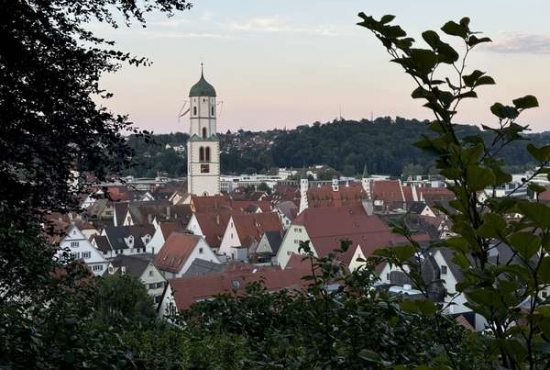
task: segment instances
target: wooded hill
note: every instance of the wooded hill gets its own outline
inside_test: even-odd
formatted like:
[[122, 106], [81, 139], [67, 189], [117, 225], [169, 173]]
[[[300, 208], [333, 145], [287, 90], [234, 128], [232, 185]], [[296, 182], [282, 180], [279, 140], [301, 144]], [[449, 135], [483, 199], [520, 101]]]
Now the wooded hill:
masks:
[[[423, 135], [432, 135], [427, 127], [427, 123], [413, 119], [382, 117], [372, 121], [364, 119], [360, 121], [346, 120], [300, 126], [291, 130], [274, 130], [255, 132], [239, 130], [233, 133], [229, 131], [224, 134], [219, 134], [222, 152], [221, 157], [222, 174], [263, 173], [274, 167], [299, 167], [318, 164], [328, 165], [348, 176], [361, 174], [365, 164], [371, 173], [395, 175], [401, 175], [405, 166], [418, 172], [428, 173], [434, 158], [415, 147], [414, 143], [421, 139]], [[187, 134], [176, 133], [172, 134], [153, 135], [155, 143], [146, 143], [144, 139], [133, 136], [129, 138], [130, 145], [135, 150], [134, 167], [124, 173], [128, 175], [152, 177], [159, 172], [164, 172], [169, 176], [184, 176], [187, 170], [184, 155], [178, 155], [171, 149], [165, 149], [166, 145], [185, 145], [188, 138]], [[520, 171], [530, 167], [533, 163], [525, 148], [527, 141], [513, 143], [501, 151], [500, 156], [515, 170]], [[537, 146], [550, 144], [550, 132], [528, 134], [528, 138]], [[458, 131], [462, 137], [474, 135], [481, 131], [478, 126], [460, 125]], [[493, 138], [491, 132], [483, 132], [487, 142]]]

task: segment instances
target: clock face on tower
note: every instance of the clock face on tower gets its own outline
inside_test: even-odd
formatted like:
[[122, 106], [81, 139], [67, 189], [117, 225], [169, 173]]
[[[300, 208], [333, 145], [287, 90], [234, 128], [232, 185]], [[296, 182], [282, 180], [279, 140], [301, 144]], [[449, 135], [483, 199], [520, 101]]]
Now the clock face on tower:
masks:
[[216, 92], [213, 86], [207, 82], [202, 71], [200, 79], [191, 89], [189, 94], [190, 108], [190, 122], [189, 133], [190, 137], [187, 146], [188, 176], [187, 180], [188, 184], [188, 193], [191, 195], [216, 195], [220, 193], [220, 177], [219, 142], [216, 129]]

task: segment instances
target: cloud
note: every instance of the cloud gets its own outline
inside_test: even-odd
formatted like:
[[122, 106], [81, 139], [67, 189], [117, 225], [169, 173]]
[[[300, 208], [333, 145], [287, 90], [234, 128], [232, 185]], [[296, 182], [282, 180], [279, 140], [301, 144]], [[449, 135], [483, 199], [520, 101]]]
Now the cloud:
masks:
[[222, 39], [228, 39], [232, 37], [226, 34], [214, 33], [186, 32], [170, 32], [160, 31], [140, 30], [137, 34], [142, 37], [150, 39], [167, 38], [199, 38]]
[[485, 45], [484, 49], [492, 52], [505, 53], [515, 53], [538, 54], [550, 54], [550, 35], [518, 33], [502, 33], [503, 38], [494, 39], [493, 42]]
[[274, 33], [295, 33], [325, 36], [336, 36], [339, 34], [335, 31], [335, 27], [328, 25], [321, 25], [313, 27], [297, 27], [288, 19], [276, 15], [268, 17], [256, 17], [243, 21], [233, 21], [222, 25], [222, 27], [233, 31], [261, 32]]
[[277, 16], [270, 17], [258, 17], [252, 18], [243, 22], [234, 21], [228, 24], [228, 28], [239, 31], [248, 31], [271, 32], [280, 32], [289, 30], [288, 21]]
[[190, 22], [189, 20], [185, 19], [180, 19], [178, 20], [171, 18], [167, 19], [165, 19], [158, 21], [149, 21], [148, 24], [154, 26], [169, 28], [176, 28], [183, 24], [189, 24]]

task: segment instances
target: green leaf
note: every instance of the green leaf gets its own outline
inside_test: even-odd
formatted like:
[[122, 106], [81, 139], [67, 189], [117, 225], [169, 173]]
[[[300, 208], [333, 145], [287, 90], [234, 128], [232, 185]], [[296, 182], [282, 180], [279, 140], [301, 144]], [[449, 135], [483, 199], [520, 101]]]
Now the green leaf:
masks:
[[488, 37], [478, 38], [474, 35], [470, 35], [467, 41], [467, 44], [472, 47], [481, 43], [491, 42], [493, 41], [489, 38]]
[[513, 102], [514, 106], [518, 109], [527, 109], [532, 108], [540, 106], [539, 105], [537, 98], [531, 95], [529, 95], [513, 100]]
[[528, 153], [529, 152], [537, 161], [541, 162], [545, 162], [550, 160], [550, 146], [547, 146], [540, 148], [535, 147], [533, 144], [529, 143], [527, 146]]
[[415, 301], [418, 306], [421, 313], [425, 315], [430, 316], [436, 313], [437, 311], [437, 307], [431, 300], [427, 299], [423, 300]]
[[496, 103], [490, 108], [492, 113], [496, 116], [501, 119], [514, 119], [518, 117], [519, 113], [516, 108], [508, 106], [504, 106], [504, 105], [500, 103]]
[[380, 23], [385, 24], [389, 23], [395, 19], [395, 16], [393, 15], [385, 15], [381, 17], [380, 22]]
[[531, 233], [525, 232], [517, 232], [509, 236], [509, 241], [511, 246], [525, 259], [529, 259], [540, 249], [541, 245], [541, 239], [537, 236]]
[[429, 30], [424, 32], [423, 31], [422, 36], [423, 38], [426, 42], [432, 49], [436, 50], [438, 45], [440, 41], [440, 37], [439, 36], [435, 31]]
[[461, 37], [461, 38], [466, 39], [466, 38], [468, 34], [468, 28], [464, 26], [453, 21], [448, 21], [441, 29], [442, 31], [449, 35]]
[[486, 73], [478, 70], [474, 70], [471, 74], [462, 76], [464, 82], [467, 87], [474, 87], [478, 79], [482, 77], [482, 76]]
[[403, 301], [399, 303], [399, 304], [404, 311], [411, 313], [416, 313], [420, 311], [419, 307], [415, 301]]
[[522, 214], [529, 220], [533, 222], [537, 226], [544, 229], [550, 227], [550, 208], [546, 205], [538, 203], [530, 203], [526, 202], [524, 203], [519, 203], [517, 206]]
[[415, 256], [415, 250], [413, 246], [409, 245], [405, 245], [403, 246], [398, 246], [391, 248], [395, 257], [400, 261], [406, 261]]
[[487, 213], [483, 215], [483, 224], [479, 227], [477, 231], [480, 236], [487, 238], [497, 238], [504, 233], [506, 226], [506, 222], [502, 216], [498, 214], [494, 213]]
[[528, 188], [530, 190], [537, 194], [539, 194], [547, 190], [546, 188], [536, 183], [529, 183]]
[[492, 85], [496, 84], [495, 80], [492, 77], [488, 76], [483, 76], [479, 78], [476, 83], [475, 86], [488, 85]]
[[372, 362], [376, 363], [380, 363], [383, 361], [382, 360], [381, 356], [377, 353], [371, 350], [365, 349], [364, 349], [360, 351], [358, 355], [363, 359]]
[[485, 168], [478, 166], [468, 166], [467, 169], [467, 184], [469, 188], [473, 191], [479, 191], [491, 186], [494, 185], [496, 180], [493, 172], [491, 169]]
[[432, 51], [427, 49], [410, 49], [410, 54], [412, 59], [424, 73], [430, 72], [436, 66], [437, 60], [436, 54]]
[[542, 259], [540, 267], [538, 271], [539, 272], [538, 279], [539, 277], [539, 282], [543, 284], [547, 284], [550, 283], [550, 257], [547, 256]]

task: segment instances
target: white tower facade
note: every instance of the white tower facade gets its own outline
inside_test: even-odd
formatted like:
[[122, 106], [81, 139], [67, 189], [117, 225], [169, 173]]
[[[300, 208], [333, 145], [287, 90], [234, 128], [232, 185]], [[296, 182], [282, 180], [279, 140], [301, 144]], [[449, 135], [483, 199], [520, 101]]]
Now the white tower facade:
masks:
[[300, 180], [300, 200], [299, 213], [301, 213], [306, 209], [308, 208], [308, 197], [307, 197], [309, 186], [309, 182], [307, 177], [303, 176]]
[[216, 121], [216, 92], [213, 86], [208, 83], [205, 79], [201, 70], [201, 77], [198, 83], [191, 88], [189, 96], [190, 104], [190, 136], [187, 146], [188, 174], [188, 193], [191, 195], [197, 195], [201, 196], [210, 195], [216, 195], [220, 193], [220, 159], [219, 140], [217, 136]]

